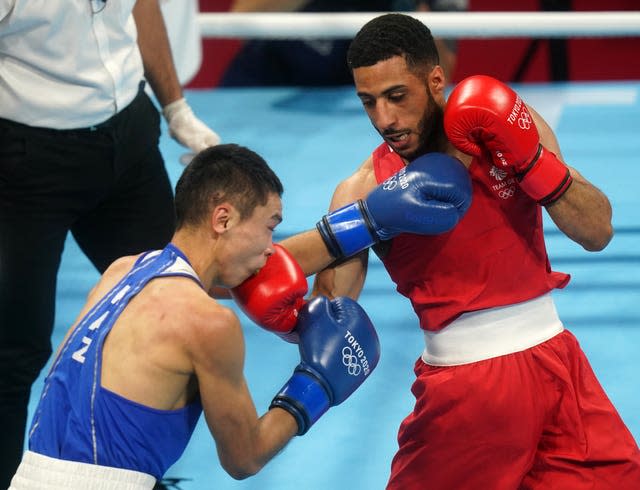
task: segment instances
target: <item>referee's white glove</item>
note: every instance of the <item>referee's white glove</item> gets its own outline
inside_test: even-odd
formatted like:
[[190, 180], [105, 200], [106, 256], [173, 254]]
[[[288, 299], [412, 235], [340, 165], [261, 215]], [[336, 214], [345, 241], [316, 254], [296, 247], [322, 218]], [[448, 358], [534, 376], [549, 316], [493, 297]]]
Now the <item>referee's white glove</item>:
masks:
[[191, 108], [184, 97], [164, 106], [162, 112], [168, 124], [170, 135], [179, 143], [197, 153], [206, 148], [219, 144], [221, 140], [218, 134], [213, 131], [198, 118], [194, 114]]

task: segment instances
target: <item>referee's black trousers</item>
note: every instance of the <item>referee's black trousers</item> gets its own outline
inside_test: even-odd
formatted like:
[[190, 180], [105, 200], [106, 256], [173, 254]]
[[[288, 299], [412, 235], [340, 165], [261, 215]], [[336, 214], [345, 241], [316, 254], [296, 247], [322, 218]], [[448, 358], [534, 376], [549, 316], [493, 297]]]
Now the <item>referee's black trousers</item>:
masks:
[[135, 100], [120, 113], [96, 127], [73, 130], [56, 130], [32, 127], [0, 119], [0, 422], [0, 489], [7, 488], [23, 453], [24, 439], [31, 386], [48, 360], [52, 351], [50, 339], [54, 321], [57, 274], [66, 237], [70, 230], [80, 247], [100, 273], [116, 258], [150, 249], [162, 248], [171, 238], [175, 224], [172, 188], [159, 150], [160, 120], [158, 111], [142, 89]]

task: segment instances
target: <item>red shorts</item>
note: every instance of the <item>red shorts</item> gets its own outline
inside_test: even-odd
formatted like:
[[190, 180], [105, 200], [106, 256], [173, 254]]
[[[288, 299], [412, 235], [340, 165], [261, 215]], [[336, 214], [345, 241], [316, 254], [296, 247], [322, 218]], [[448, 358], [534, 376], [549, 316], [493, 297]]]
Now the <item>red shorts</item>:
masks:
[[566, 330], [547, 341], [527, 350], [465, 365], [445, 367], [429, 366], [419, 359], [415, 368], [417, 378], [411, 389], [417, 401], [413, 412], [404, 420], [399, 431], [399, 449], [392, 464], [388, 490], [481, 490], [553, 489], [558, 490], [640, 490], [640, 452], [636, 443], [597, 380], [575, 337]]

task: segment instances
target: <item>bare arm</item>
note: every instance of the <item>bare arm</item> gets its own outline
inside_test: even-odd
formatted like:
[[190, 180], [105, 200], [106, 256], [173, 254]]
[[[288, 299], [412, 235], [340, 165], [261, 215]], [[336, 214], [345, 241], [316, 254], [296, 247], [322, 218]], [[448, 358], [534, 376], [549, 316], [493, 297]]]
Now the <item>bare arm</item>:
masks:
[[[606, 247], [613, 235], [612, 220], [612, 210], [608, 198], [577, 171], [573, 168], [569, 167], [573, 179], [573, 183], [561, 198], [545, 208], [554, 222], [563, 233], [589, 251], [599, 251]], [[529, 107], [538, 128], [543, 146], [554, 153], [560, 160], [564, 162], [557, 139], [549, 126], [539, 114]]]
[[[347, 260], [334, 263], [317, 274], [313, 286], [313, 295], [321, 294], [332, 298], [338, 296], [348, 296], [354, 299], [358, 298], [363, 288], [366, 277], [368, 262], [368, 249]], [[335, 210], [358, 199], [363, 199], [377, 184], [374, 174], [372, 160], [370, 156], [356, 172], [337, 187], [331, 200], [330, 211]]]
[[215, 310], [203, 316], [191, 343], [192, 357], [206, 420], [216, 444], [221, 464], [233, 478], [243, 479], [256, 473], [285, 446], [299, 429], [294, 417], [282, 409], [274, 408], [259, 418], [244, 377], [244, 342], [239, 320], [231, 310], [216, 305]]
[[159, 102], [163, 107], [172, 102], [182, 98], [182, 91], [174, 64], [164, 21], [159, 5], [158, 0], [137, 0], [133, 13], [138, 33], [138, 43], [144, 66], [145, 75]]
[[312, 275], [320, 271], [331, 264], [334, 260], [327, 248], [320, 234], [316, 229], [306, 231], [290, 237], [279, 243], [297, 260], [306, 276]]
[[312, 293], [313, 296], [321, 294], [331, 298], [338, 296], [348, 296], [353, 299], [357, 299], [364, 285], [368, 261], [368, 249], [356, 256], [344, 261], [336, 262], [329, 253], [325, 244], [317, 230], [311, 230], [286, 239], [281, 243], [292, 255], [301, 266], [306, 277], [317, 273]]
[[368, 267], [368, 249], [344, 262], [332, 264], [321, 272], [317, 274], [313, 285], [312, 296], [323, 295], [332, 298], [339, 296], [347, 296], [357, 301], [364, 286]]

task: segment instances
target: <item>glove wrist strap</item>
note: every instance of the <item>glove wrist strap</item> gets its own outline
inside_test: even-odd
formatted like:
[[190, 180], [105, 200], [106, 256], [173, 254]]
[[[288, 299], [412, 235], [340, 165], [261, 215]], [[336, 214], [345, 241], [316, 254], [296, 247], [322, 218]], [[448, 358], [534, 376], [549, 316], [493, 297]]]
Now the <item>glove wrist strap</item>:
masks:
[[298, 423], [298, 431], [297, 435], [304, 435], [309, 429], [330, 407], [331, 401], [327, 392], [318, 379], [307, 372], [296, 370], [292, 376], [276, 396], [271, 403], [270, 408], [279, 407], [291, 413]]
[[326, 215], [318, 222], [316, 226], [330, 253], [336, 258], [349, 257], [369, 247], [378, 241], [374, 228], [361, 200], [359, 200]]
[[547, 150], [540, 144], [537, 155], [525, 170], [518, 175], [519, 185], [524, 191], [541, 205], [545, 206], [554, 202], [564, 194], [570, 186], [573, 180], [568, 167], [558, 159], [554, 153]]

